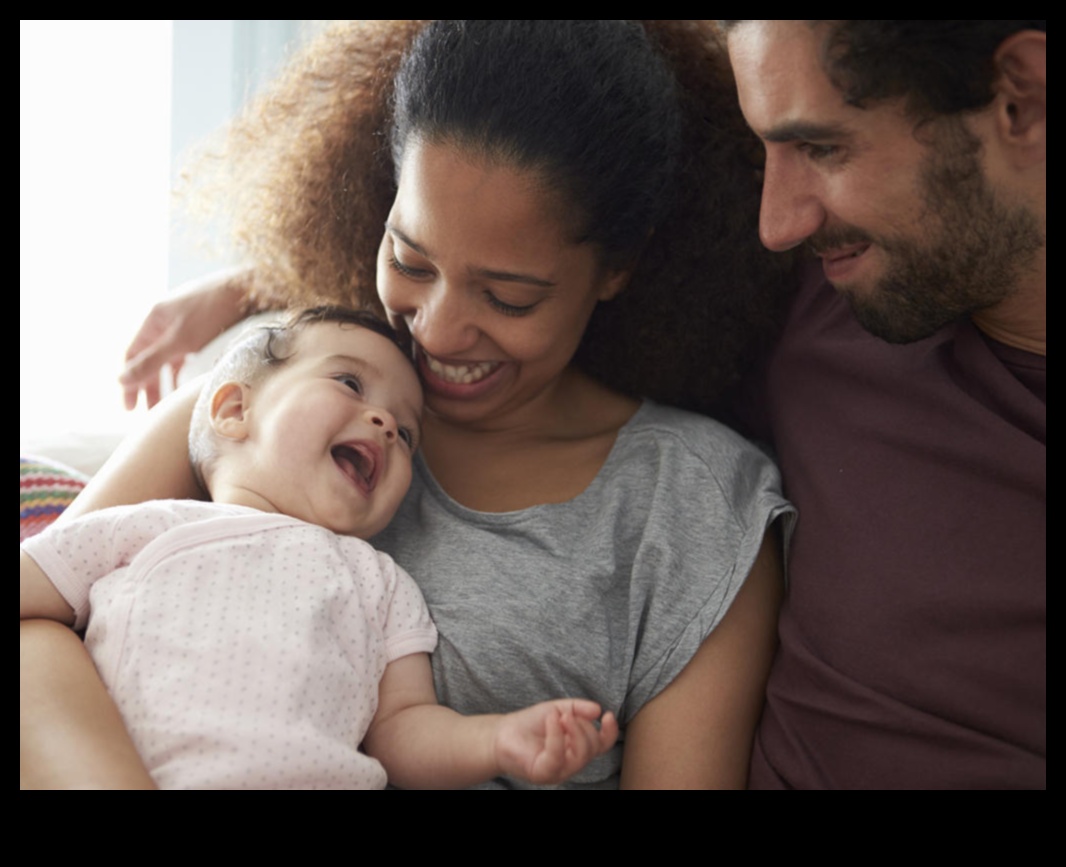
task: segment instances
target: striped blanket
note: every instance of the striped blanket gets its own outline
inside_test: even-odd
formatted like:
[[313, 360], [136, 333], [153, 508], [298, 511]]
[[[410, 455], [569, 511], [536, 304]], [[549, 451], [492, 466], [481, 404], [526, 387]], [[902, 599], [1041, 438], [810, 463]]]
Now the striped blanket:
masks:
[[40, 532], [57, 518], [79, 493], [87, 482], [87, 478], [75, 470], [45, 459], [24, 456], [20, 456], [20, 542]]

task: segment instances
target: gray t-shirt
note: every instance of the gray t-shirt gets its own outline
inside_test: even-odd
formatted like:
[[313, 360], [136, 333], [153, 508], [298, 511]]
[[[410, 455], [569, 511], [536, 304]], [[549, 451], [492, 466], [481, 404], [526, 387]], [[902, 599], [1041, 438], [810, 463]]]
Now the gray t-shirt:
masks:
[[[624, 729], [619, 745], [569, 782], [574, 787], [617, 788], [625, 725], [678, 675], [725, 614], [754, 563], [767, 527], [779, 516], [794, 514], [781, 493], [778, 471], [763, 453], [726, 427], [710, 419], [646, 402], [622, 430], [604, 467], [586, 491], [569, 502], [502, 514], [477, 513], [456, 503], [440, 488], [421, 459], [417, 462], [412, 489], [390, 527], [372, 541], [411, 573], [424, 593], [441, 636], [432, 664], [440, 702], [465, 714], [509, 712], [554, 697], [590, 698], [616, 713]], [[514, 780], [497, 780], [499, 786], [516, 787]]]

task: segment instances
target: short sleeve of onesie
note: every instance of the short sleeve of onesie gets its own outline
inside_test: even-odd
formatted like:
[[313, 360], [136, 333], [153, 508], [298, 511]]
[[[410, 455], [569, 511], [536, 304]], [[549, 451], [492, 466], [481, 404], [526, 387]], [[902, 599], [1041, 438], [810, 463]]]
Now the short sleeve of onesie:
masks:
[[136, 555], [152, 541], [174, 526], [184, 524], [189, 518], [183, 503], [160, 501], [145, 505], [117, 507], [90, 513], [76, 520], [52, 525], [41, 534], [25, 541], [20, 548], [34, 560], [75, 612], [75, 629], [84, 629], [89, 615], [90, 589], [95, 582], [118, 569], [127, 567]]

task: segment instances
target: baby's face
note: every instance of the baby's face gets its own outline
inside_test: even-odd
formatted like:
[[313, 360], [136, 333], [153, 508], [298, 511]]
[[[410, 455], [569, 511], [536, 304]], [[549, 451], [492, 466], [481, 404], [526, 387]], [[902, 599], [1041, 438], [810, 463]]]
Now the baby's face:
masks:
[[423, 392], [412, 365], [389, 339], [359, 326], [326, 322], [308, 326], [297, 336], [295, 355], [251, 391], [247, 413], [250, 433], [247, 445], [254, 449], [258, 490], [279, 511], [342, 534], [367, 539], [382, 530], [393, 517], [410, 485], [413, 455], [419, 444]]

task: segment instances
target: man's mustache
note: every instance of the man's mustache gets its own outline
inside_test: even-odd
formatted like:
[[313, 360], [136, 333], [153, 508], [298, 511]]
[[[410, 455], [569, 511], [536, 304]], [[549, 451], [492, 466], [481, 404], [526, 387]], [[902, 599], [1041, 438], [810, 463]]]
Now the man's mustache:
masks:
[[814, 254], [819, 256], [851, 246], [874, 243], [874, 239], [868, 234], [857, 228], [851, 226], [838, 228], [822, 228], [808, 238], [807, 244]]

